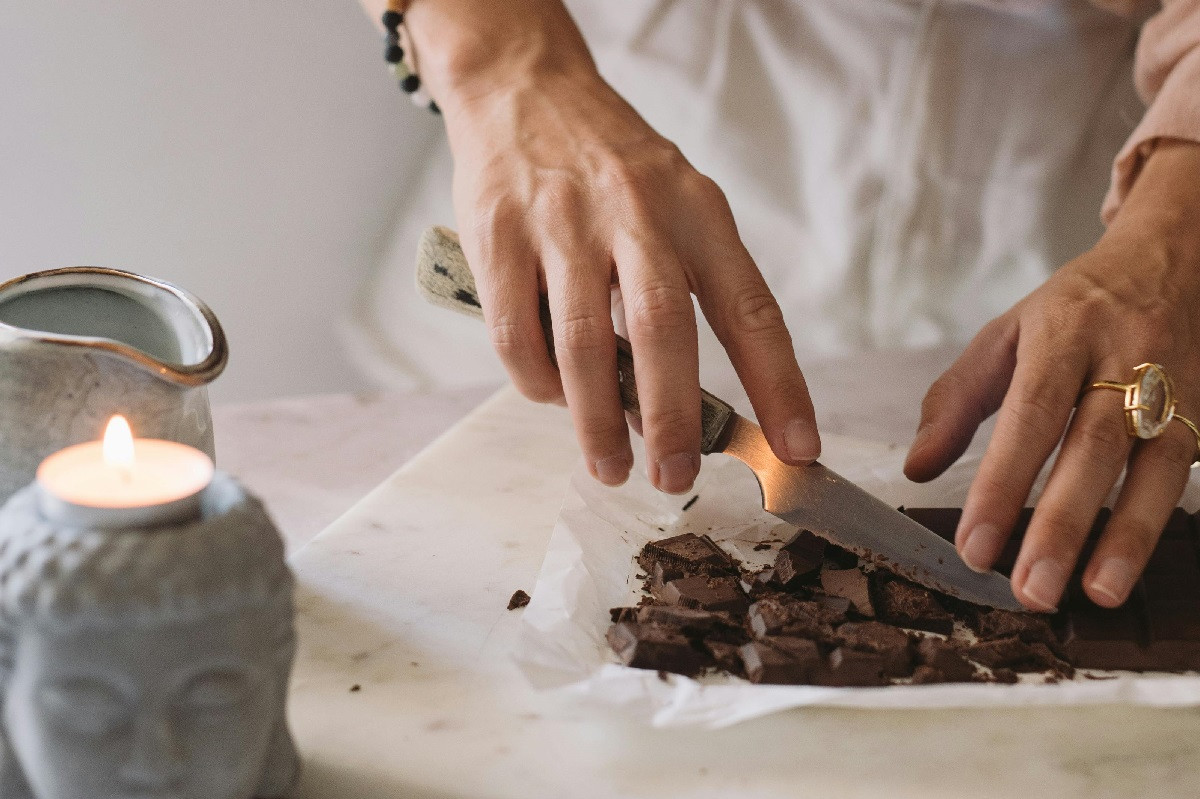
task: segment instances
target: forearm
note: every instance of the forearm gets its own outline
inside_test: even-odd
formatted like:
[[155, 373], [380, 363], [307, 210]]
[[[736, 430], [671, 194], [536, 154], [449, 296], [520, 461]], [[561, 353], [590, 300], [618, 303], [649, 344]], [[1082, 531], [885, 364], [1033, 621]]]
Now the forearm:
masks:
[[[509, 85], [521, 85], [542, 76], [576, 73], [594, 75], [596, 69], [582, 37], [561, 0], [507, 0], [501, 3], [472, 0], [410, 0], [405, 17], [422, 80], [449, 120], [457, 115], [458, 109]], [[387, 6], [387, 0], [360, 0], [369, 14], [377, 21]]]

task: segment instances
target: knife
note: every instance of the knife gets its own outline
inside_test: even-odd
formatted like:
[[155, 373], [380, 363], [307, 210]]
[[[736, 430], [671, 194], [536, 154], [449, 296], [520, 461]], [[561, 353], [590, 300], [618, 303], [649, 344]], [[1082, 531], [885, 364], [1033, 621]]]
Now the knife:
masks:
[[[1015, 599], [1009, 579], [996, 572], [978, 573], [966, 566], [951, 543], [819, 463], [799, 467], [786, 464], [775, 457], [758, 425], [738, 415], [729, 404], [702, 389], [702, 454], [723, 453], [742, 461], [754, 472], [761, 489], [763, 509], [784, 521], [810, 531], [886, 569], [932, 589], [977, 604], [1017, 611], [1024, 609]], [[483, 313], [473, 279], [455, 231], [435, 226], [424, 233], [419, 246], [417, 264], [417, 288], [430, 303], [482, 319]], [[617, 336], [618, 376], [623, 407], [629, 412], [639, 413], [632, 349], [627, 339]], [[551, 357], [554, 351], [549, 308], [542, 300], [542, 321]]]

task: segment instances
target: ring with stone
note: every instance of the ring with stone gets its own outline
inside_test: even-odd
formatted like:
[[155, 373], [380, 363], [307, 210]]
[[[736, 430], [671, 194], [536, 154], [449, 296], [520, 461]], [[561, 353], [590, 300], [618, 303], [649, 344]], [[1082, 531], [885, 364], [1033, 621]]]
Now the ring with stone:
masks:
[[1189, 428], [1197, 440], [1197, 455], [1193, 462], [1193, 467], [1200, 463], [1200, 428], [1190, 420], [1177, 414], [1173, 383], [1160, 364], [1144, 363], [1135, 368], [1133, 381], [1127, 384], [1113, 381], [1095, 381], [1089, 388], [1111, 389], [1125, 393], [1124, 407], [1127, 431], [1132, 438], [1153, 439], [1160, 435], [1172, 419], [1177, 419]]

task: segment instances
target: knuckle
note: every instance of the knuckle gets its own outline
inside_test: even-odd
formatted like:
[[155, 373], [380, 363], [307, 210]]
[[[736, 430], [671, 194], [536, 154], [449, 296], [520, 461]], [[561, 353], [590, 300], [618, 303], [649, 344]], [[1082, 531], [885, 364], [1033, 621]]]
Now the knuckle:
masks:
[[698, 435], [698, 406], [697, 413], [690, 413], [681, 407], [669, 406], [651, 409], [643, 409], [642, 422], [647, 431], [652, 431], [660, 447], [665, 440], [681, 440]]
[[1050, 506], [1040, 505], [1033, 526], [1041, 550], [1065, 562], [1074, 562], [1090, 529], [1090, 519], [1084, 520], [1085, 514]]
[[1003, 474], [996, 474], [994, 469], [980, 470], [972, 486], [972, 494], [978, 496], [982, 501], [978, 504], [982, 507], [995, 508], [1017, 508], [1023, 505], [1027, 495], [1015, 487], [1012, 481], [1004, 478]]
[[614, 444], [622, 442], [627, 435], [627, 428], [623, 415], [618, 413], [614, 416], [619, 421], [615, 423], [599, 418], [589, 419], [577, 424], [577, 429], [581, 438], [597, 451], [610, 451]]
[[566, 316], [554, 322], [554, 335], [556, 351], [563, 355], [581, 354], [588, 355], [612, 346], [614, 339], [611, 319], [597, 314], [578, 314]]
[[1135, 516], [1127, 516], [1110, 522], [1107, 535], [1119, 544], [1124, 556], [1134, 564], [1143, 564], [1147, 562], [1156, 546], [1163, 527], [1153, 525], [1143, 518]]
[[562, 394], [557, 385], [550, 382], [536, 379], [532, 380], [522, 377], [514, 380], [519, 392], [526, 398], [533, 402], [544, 404], [555, 402], [561, 398]]
[[685, 289], [660, 284], [646, 286], [637, 290], [627, 302], [626, 306], [631, 327], [644, 333], [651, 334], [657, 331], [675, 331], [686, 328], [694, 322], [690, 295]]
[[1064, 414], [1064, 410], [1072, 406], [1071, 398], [1064, 398], [1062, 390], [1046, 382], [1035, 382], [1019, 389], [1007, 402], [1009, 412], [1019, 426], [1032, 432], [1039, 437], [1054, 435], [1059, 431], [1054, 427]]
[[776, 299], [764, 286], [744, 292], [736, 296], [730, 304], [728, 312], [729, 323], [734, 333], [748, 336], [775, 335], [786, 332], [783, 313]]
[[1126, 453], [1130, 444], [1130, 440], [1123, 422], [1119, 416], [1114, 414], [1081, 419], [1076, 422], [1075, 437], [1088, 451], [1101, 455], [1107, 455], [1113, 453]]

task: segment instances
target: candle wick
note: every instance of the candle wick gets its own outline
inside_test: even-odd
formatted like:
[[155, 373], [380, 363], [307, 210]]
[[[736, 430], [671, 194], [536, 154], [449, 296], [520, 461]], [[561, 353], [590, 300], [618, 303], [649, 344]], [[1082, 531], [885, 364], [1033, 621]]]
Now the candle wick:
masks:
[[127, 485], [131, 484], [133, 481], [132, 469], [127, 466], [118, 467], [118, 472], [123, 483]]

